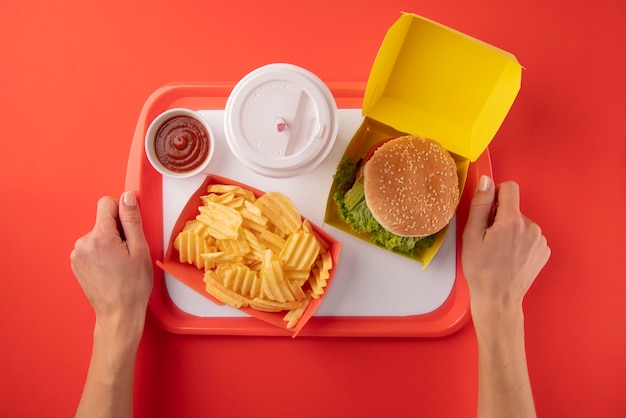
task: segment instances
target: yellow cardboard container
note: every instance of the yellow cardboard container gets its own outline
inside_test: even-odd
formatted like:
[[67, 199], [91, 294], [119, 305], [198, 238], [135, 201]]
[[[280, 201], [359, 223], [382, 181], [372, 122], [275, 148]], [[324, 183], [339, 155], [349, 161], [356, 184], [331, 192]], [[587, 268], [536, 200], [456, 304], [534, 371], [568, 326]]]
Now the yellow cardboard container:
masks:
[[[451, 153], [457, 164], [461, 190], [465, 183], [469, 163], [476, 160], [487, 147], [495, 135], [509, 111], [520, 89], [522, 67], [512, 54], [426, 18], [411, 13], [403, 13], [387, 32], [373, 64], [366, 88], [362, 107], [363, 121], [347, 147], [344, 156], [359, 160], [375, 144], [385, 139], [406, 134], [413, 134], [437, 140]], [[339, 218], [332, 197], [337, 189], [332, 185], [327, 204], [325, 222], [337, 228], [367, 241], [367, 235], [353, 232], [347, 224]], [[426, 267], [434, 257], [445, 237], [446, 229], [440, 232], [433, 246], [414, 257]]]

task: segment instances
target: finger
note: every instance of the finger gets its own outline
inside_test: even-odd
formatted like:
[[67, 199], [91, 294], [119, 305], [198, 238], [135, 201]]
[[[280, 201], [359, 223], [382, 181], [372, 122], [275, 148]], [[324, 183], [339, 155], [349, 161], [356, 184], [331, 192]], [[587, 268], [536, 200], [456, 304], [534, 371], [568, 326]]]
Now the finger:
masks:
[[143, 231], [141, 214], [139, 208], [135, 194], [131, 191], [125, 191], [120, 200], [119, 217], [125, 238], [130, 251], [138, 245], [145, 243], [145, 236]]
[[537, 247], [537, 251], [539, 252], [540, 256], [540, 269], [542, 269], [545, 265], [549, 259], [551, 255], [551, 250], [547, 242], [547, 237], [546, 239], [545, 235], [541, 234]]
[[480, 237], [484, 236], [485, 232], [489, 225], [489, 218], [492, 211], [493, 205], [495, 198], [495, 189], [492, 178], [486, 176], [482, 176], [479, 182], [479, 186], [476, 190], [471, 202], [468, 218], [464, 233], [467, 235], [474, 237]]
[[495, 218], [513, 215], [520, 215], [520, 193], [518, 183], [511, 181], [501, 183], [497, 187], [497, 210]]
[[[542, 268], [546, 265], [551, 256], [552, 249], [548, 246], [546, 239], [545, 246], [543, 253], [542, 264]], [[544, 239], [545, 241], [545, 236]]]
[[113, 231], [117, 232], [117, 227], [118, 209], [117, 202], [113, 198], [105, 196], [99, 199], [97, 205], [95, 225], [104, 228], [107, 232], [114, 233]]
[[73, 249], [70, 254], [70, 265], [72, 270], [75, 275], [77, 275], [76, 267], [75, 266], [77, 262], [78, 257], [76, 249]]

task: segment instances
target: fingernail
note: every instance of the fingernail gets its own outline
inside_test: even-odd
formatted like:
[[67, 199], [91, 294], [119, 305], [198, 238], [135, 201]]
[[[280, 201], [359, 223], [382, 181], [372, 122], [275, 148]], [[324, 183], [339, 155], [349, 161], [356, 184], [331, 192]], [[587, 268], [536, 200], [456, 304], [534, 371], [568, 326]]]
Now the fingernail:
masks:
[[480, 191], [487, 191], [490, 189], [491, 185], [492, 182], [490, 177], [486, 175], [482, 175], [479, 182], [479, 187], [478, 187]]
[[137, 201], [134, 192], [130, 191], [128, 191], [124, 193], [123, 200], [125, 205], [131, 207], [133, 207], [137, 205]]

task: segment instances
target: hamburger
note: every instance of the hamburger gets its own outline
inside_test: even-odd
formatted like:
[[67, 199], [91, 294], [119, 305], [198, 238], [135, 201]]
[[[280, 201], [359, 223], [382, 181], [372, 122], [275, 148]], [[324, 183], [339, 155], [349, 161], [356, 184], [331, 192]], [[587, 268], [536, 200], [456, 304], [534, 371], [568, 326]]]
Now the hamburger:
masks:
[[421, 248], [428, 248], [433, 245], [436, 234], [446, 227], [455, 213], [460, 198], [459, 183], [456, 165], [451, 155], [435, 140], [412, 135], [389, 139], [376, 145], [362, 158], [357, 161], [347, 157], [340, 162], [334, 177], [336, 191], [333, 196], [340, 218], [347, 222], [355, 232], [367, 233], [374, 243], [389, 250], [413, 255]]

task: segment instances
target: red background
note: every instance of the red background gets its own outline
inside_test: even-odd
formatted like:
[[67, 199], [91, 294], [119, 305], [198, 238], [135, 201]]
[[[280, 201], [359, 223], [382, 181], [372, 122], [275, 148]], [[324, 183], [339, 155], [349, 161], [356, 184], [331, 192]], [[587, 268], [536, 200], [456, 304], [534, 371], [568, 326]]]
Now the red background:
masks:
[[[622, 417], [626, 415], [625, 302], [624, 260], [626, 148], [624, 53], [626, 6], [622, 0], [589, 2], [553, 1], [445, 0], [433, 2], [390, 0], [379, 2], [320, 0], [313, 3], [286, 1], [168, 1], [56, 2], [50, 1], [0, 2], [0, 224], [3, 265], [0, 271], [0, 416], [72, 416], [81, 393], [90, 354], [93, 314], [68, 265], [73, 242], [92, 227], [97, 197], [122, 193], [130, 143], [142, 104], [156, 88], [173, 81], [235, 81], [259, 65], [280, 61], [301, 65], [328, 81], [366, 81], [375, 55], [388, 27], [405, 11], [421, 14], [514, 53], [525, 67], [521, 92], [491, 147], [495, 180], [516, 179], [522, 187], [522, 210], [543, 227], [554, 254], [528, 294], [525, 302], [529, 369], [539, 415], [561, 417]], [[476, 344], [471, 324], [449, 337], [432, 339], [374, 339], [239, 337], [171, 335], [149, 323], [139, 352], [135, 403], [138, 416], [406, 416], [468, 417], [476, 414]]]

